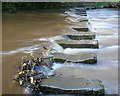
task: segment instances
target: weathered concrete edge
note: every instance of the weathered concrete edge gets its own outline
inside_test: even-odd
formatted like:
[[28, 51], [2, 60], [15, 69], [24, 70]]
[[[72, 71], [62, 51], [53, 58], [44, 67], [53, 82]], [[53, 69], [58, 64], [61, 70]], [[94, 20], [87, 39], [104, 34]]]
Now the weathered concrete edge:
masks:
[[89, 29], [90, 28], [77, 28], [73, 27], [71, 28], [79, 32], [82, 31], [87, 31], [88, 33]]
[[67, 37], [73, 40], [92, 40], [96, 38], [96, 35], [94, 34], [92, 35], [78, 35], [80, 36], [76, 35], [66, 35]]
[[53, 63], [63, 63], [68, 62], [73, 63], [77, 63], [90, 64], [96, 64], [97, 62], [97, 57], [93, 59], [90, 59], [82, 61], [68, 61], [64, 59], [58, 58], [53, 58], [51, 59]]
[[92, 44], [68, 44], [60, 43], [58, 44], [64, 48], [64, 49], [67, 48], [91, 48], [98, 49], [99, 48], [99, 44], [96, 45]]
[[44, 92], [46, 94], [73, 94], [86, 95], [99, 96], [104, 96], [105, 94], [105, 90], [103, 85], [101, 84], [99, 85], [103, 87], [98, 89], [93, 89], [89, 90], [91, 89], [88, 90], [87, 88], [83, 88], [82, 90], [82, 88], [77, 90], [68, 90], [66, 89], [67, 90], [60, 88], [54, 87], [45, 85], [41, 85], [40, 88], [41, 92]]

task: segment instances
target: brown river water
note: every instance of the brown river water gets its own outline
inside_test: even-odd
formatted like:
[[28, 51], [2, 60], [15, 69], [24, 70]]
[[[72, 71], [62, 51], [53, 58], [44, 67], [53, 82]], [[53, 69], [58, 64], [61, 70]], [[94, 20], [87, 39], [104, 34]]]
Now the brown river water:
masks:
[[[7, 13], [3, 13], [3, 19], [2, 39], [3, 37], [2, 45], [3, 43], [2, 50], [3, 61], [2, 66], [2, 93], [5, 94], [23, 94], [30, 93], [24, 88], [22, 88], [17, 84], [13, 82], [13, 78], [16, 73], [17, 73], [18, 65], [19, 65], [21, 61], [21, 57], [29, 55], [29, 53], [33, 52], [35, 56], [41, 56], [43, 50], [44, 51], [42, 47], [45, 46], [54, 46], [56, 49], [65, 53], [72, 54], [77, 54], [83, 52], [91, 52], [96, 53], [98, 57], [98, 61], [97, 65], [93, 65], [73, 64], [64, 64], [66, 65], [58, 64], [54, 64], [53, 68], [54, 68], [56, 74], [62, 74], [63, 77], [69, 76], [82, 77], [89, 78], [93, 78], [102, 80], [104, 85], [105, 85], [106, 93], [111, 94], [117, 94], [118, 92], [118, 11], [115, 9], [98, 9], [94, 10], [91, 10], [87, 11], [88, 18], [90, 23], [89, 27], [91, 31], [96, 32], [97, 38], [95, 39], [99, 40], [100, 49], [74, 49], [68, 48], [64, 50], [62, 49], [54, 43], [54, 40], [62, 38], [62, 36], [60, 35], [62, 31], [68, 31], [72, 30], [68, 28], [68, 21], [66, 21], [66, 17], [63, 13], [63, 11], [57, 10], [45, 10], [37, 11], [18, 12], [14, 14]], [[80, 18], [76, 15], [75, 16], [76, 18]]]

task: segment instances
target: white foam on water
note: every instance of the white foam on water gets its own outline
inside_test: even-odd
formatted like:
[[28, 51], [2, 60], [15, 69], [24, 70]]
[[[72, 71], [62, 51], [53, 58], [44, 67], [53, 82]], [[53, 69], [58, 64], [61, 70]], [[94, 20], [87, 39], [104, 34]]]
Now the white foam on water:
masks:
[[49, 39], [47, 38], [40, 38], [36, 40], [40, 41], [49, 41]]
[[[107, 70], [108, 69], [108, 65], [103, 65], [105, 66], [101, 65], [98, 61], [98, 64], [92, 64], [94, 65], [89, 64], [77, 63], [66, 63], [68, 62], [62, 64], [60, 63], [54, 63], [52, 69], [53, 67], [53, 71], [58, 70], [62, 68], [66, 68], [64, 67], [68, 68], [66, 67], [71, 68], [81, 69], [84, 70], [84, 69], [87, 70], [97, 70], [95, 71], [100, 70]], [[107, 61], [106, 63], [108, 63]]]
[[77, 54], [83, 52], [81, 53], [94, 52], [98, 51], [98, 49], [91, 49], [87, 48], [89, 49], [85, 48], [83, 49], [77, 48], [66, 48], [63, 53], [68, 54]]
[[64, 64], [58, 63], [53, 63], [53, 67], [52, 65], [53, 70], [56, 70], [65, 66]]
[[26, 94], [30, 94], [30, 92], [29, 88], [24, 88], [24, 93]]
[[[95, 51], [96, 55], [97, 53], [98, 59], [97, 65], [79, 64], [70, 63], [60, 64], [54, 64], [54, 69], [57, 70], [57, 69], [67, 67], [74, 68], [78, 69], [76, 72], [85, 72], [83, 71], [87, 72], [81, 76], [85, 76], [84, 75], [88, 76], [90, 75], [92, 77], [94, 75], [103, 81], [106, 91], [106, 93], [110, 94], [117, 93], [117, 91], [116, 89], [117, 87], [118, 86], [114, 85], [114, 81], [116, 85], [117, 80], [116, 80], [118, 64], [117, 55], [118, 49], [119, 47], [117, 43], [118, 39], [118, 20], [118, 11], [111, 11], [111, 9], [98, 9], [94, 10], [88, 10], [87, 12], [87, 16], [89, 20], [90, 24], [88, 24], [90, 31], [94, 32], [97, 34], [96, 38], [97, 36], [96, 40], [98, 40], [100, 45], [99, 49], [89, 49], [71, 48], [67, 48], [62, 51], [62, 53], [71, 54], [78, 54], [86, 52], [94, 53]], [[68, 16], [74, 16], [73, 13], [68, 12]], [[108, 73], [108, 78], [110, 79], [109, 81], [106, 77]], [[110, 76], [109, 72], [113, 72]], [[78, 18], [77, 14], [75, 17]], [[80, 71], [78, 71], [79, 70], [80, 68]], [[65, 72], [67, 72], [66, 70]], [[88, 73], [89, 75], [87, 75]], [[90, 71], [92, 72], [89, 72]], [[96, 73], [93, 73], [94, 72]], [[99, 73], [100, 72], [102, 73]], [[105, 83], [106, 82], [108, 83]], [[113, 90], [115, 91], [112, 91]]]
[[52, 42], [56, 40], [62, 39], [64, 38], [60, 35], [52, 37], [46, 37], [42, 38], [34, 39], [34, 41], [45, 41]]
[[1, 53], [3, 56], [16, 54], [21, 52], [24, 53], [30, 53], [36, 50], [39, 50], [40, 46], [41, 45], [32, 45], [34, 46], [25, 47], [14, 50], [10, 51], [4, 51]]
[[56, 52], [63, 52], [64, 49], [58, 44], [57, 43], [53, 41], [52, 43], [51, 41], [52, 47], [52, 48], [56, 50]]

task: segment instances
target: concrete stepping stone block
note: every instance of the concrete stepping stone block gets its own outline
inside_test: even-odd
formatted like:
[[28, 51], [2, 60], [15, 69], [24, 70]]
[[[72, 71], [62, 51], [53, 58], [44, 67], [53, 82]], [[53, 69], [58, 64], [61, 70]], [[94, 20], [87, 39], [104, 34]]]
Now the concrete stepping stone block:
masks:
[[63, 47], [64, 48], [96, 48], [94, 49], [99, 48], [99, 45], [98, 40], [70, 40], [62, 39], [60, 40], [56, 40], [56, 43]]
[[94, 32], [69, 32], [62, 34], [73, 40], [91, 40], [95, 39], [95, 35], [96, 36]]
[[89, 28], [85, 27], [79, 28], [81, 27], [72, 27], [74, 30], [79, 31], [89, 31]]
[[42, 82], [40, 88], [41, 92], [44, 92], [46, 94], [70, 94], [79, 95], [77, 94], [81, 95], [96, 96], [103, 96], [105, 93], [104, 87], [101, 81], [97, 79], [91, 79], [81, 78], [61, 77], [53, 77], [51, 78], [42, 80]]
[[63, 63], [67, 62], [74, 63], [78, 63], [91, 64], [96, 64], [97, 62], [97, 58], [96, 54], [90, 53], [82, 53], [75, 55], [70, 55], [62, 53], [51, 53], [52, 59], [51, 59], [54, 64], [54, 62], [57, 63]]

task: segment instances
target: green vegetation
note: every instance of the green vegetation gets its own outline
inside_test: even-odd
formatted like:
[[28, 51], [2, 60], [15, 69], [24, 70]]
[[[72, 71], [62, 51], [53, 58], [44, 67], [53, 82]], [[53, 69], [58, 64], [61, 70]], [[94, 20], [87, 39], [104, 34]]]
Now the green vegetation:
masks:
[[120, 7], [120, 2], [88, 2], [90, 3], [86, 2], [3, 2], [2, 4], [2, 8], [3, 12], [5, 11], [10, 12], [14, 12], [24, 10], [32, 10], [47, 9], [60, 9], [65, 8], [63, 9], [67, 8], [76, 7], [85, 6], [89, 6], [95, 8], [100, 8], [109, 7], [111, 8]]
[[[120, 3], [118, 2], [94, 2], [96, 3], [92, 3], [92, 7], [97, 8], [118, 8], [120, 5]], [[89, 5], [88, 4], [88, 6], [89, 6]]]
[[77, 2], [6, 2], [2, 3], [3, 7], [2, 5], [2, 10], [5, 11], [11, 12], [15, 12], [19, 10], [29, 10], [44, 9], [55, 9], [68, 8], [78, 6], [79, 3]]

